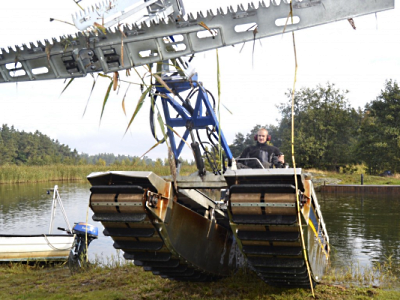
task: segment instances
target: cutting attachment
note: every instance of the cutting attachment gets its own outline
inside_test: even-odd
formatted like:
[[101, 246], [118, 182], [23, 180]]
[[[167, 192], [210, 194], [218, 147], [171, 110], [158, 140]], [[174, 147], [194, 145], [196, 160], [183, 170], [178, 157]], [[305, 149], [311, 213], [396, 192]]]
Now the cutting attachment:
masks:
[[[279, 5], [274, 0], [268, 3], [260, 2], [258, 8], [251, 2], [246, 9], [240, 4], [235, 11], [231, 6], [225, 12], [221, 8], [215, 13], [210, 10], [204, 16], [200, 11], [195, 18], [191, 13], [183, 19], [178, 12], [184, 12], [179, 0], [174, 3], [174, 13], [167, 18], [157, 19], [142, 23], [122, 26], [117, 29], [108, 28], [104, 31], [81, 31], [76, 34], [45, 41], [1, 50], [0, 57], [0, 83], [7, 82], [83, 77], [90, 73], [101, 72], [108, 73], [157, 62], [181, 57], [226, 46], [238, 44], [288, 32], [394, 8], [394, 0], [322, 0], [294, 1], [292, 6], [288, 1], [281, 1]], [[118, 3], [119, 8], [124, 7], [128, 1], [118, 0], [104, 3], [97, 8], [93, 7], [81, 14], [74, 17], [75, 23], [89, 24], [87, 18], [93, 19], [98, 13], [111, 14]], [[155, 2], [147, 8], [154, 11], [153, 6], [159, 3]], [[293, 18], [287, 19], [292, 9]]]

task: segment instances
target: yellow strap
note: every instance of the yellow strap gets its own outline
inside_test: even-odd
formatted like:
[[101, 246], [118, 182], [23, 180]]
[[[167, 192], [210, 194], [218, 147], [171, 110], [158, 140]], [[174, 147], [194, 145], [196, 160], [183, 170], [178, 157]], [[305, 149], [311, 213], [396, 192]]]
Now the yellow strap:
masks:
[[309, 222], [309, 224], [315, 235], [325, 255], [328, 260], [328, 254], [325, 250], [324, 246], [321, 241], [315, 227], [314, 228], [314, 224], [311, 222]]
[[[311, 272], [307, 254], [305, 247], [304, 237], [300, 213], [300, 204], [298, 189], [298, 184], [296, 170], [296, 166], [294, 154], [294, 103], [295, 87], [297, 79], [297, 67], [298, 69], [297, 61], [297, 57], [294, 32], [292, 31], [293, 46], [294, 50], [295, 62], [295, 72], [293, 85], [291, 97], [292, 99], [292, 106], [291, 110], [292, 114], [291, 135], [291, 143], [292, 157], [294, 172], [295, 179], [296, 197], [299, 227], [300, 231], [302, 247], [304, 257], [306, 265], [312, 293], [313, 297], [315, 298], [314, 290], [312, 280]], [[290, 12], [289, 17], [290, 15], [293, 25], [293, 20], [292, 1], [290, 3]]]

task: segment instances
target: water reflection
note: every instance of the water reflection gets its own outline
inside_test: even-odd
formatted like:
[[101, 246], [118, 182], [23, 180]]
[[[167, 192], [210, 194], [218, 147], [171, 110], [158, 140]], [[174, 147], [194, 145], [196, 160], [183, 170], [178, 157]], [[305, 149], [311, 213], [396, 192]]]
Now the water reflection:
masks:
[[[317, 194], [330, 238], [332, 250], [332, 267], [342, 267], [358, 263], [362, 266], [370, 267], [373, 262], [384, 262], [386, 258], [392, 255], [395, 260], [400, 260], [400, 198], [392, 196]], [[102, 235], [103, 228], [101, 224], [92, 220], [92, 211], [88, 208], [90, 192], [90, 183], [56, 183], [52, 184], [43, 183], [12, 185], [0, 185], [0, 223], [1, 233], [10, 234], [25, 234], [48, 233], [51, 209], [51, 195], [46, 195], [46, 190], [58, 184], [61, 197], [71, 225], [75, 222], [84, 221], [88, 218], [88, 222], [99, 227], [99, 239], [92, 242], [89, 250], [90, 258], [101, 257], [106, 262], [112, 255], [116, 255], [111, 238]], [[55, 220], [54, 229], [58, 226], [65, 227], [65, 223], [59, 209]]]
[[[48, 195], [46, 191], [54, 186], [54, 184], [44, 183], [37, 183], [33, 184], [0, 185], [0, 223], [1, 233], [6, 234], [37, 234], [48, 233], [51, 214], [52, 194]], [[103, 228], [100, 222], [95, 222], [91, 219], [93, 214], [89, 207], [90, 183], [57, 183], [59, 187], [59, 192], [71, 226], [76, 222], [80, 222], [88, 220], [88, 223], [95, 225], [99, 228], [99, 238], [91, 243], [89, 250], [89, 258], [92, 259], [99, 257], [105, 262], [111, 256], [117, 254], [112, 245], [113, 243], [110, 237], [106, 237], [102, 234]], [[53, 233], [63, 233], [55, 229], [58, 227], [67, 227], [60, 209], [57, 209], [53, 227]]]
[[376, 195], [360, 195], [318, 194], [318, 198], [327, 227], [333, 251], [332, 264], [336, 267], [341, 267], [359, 263], [362, 267], [371, 267], [374, 262], [378, 262], [383, 263], [389, 256], [398, 261], [400, 258], [400, 199], [394, 196]]

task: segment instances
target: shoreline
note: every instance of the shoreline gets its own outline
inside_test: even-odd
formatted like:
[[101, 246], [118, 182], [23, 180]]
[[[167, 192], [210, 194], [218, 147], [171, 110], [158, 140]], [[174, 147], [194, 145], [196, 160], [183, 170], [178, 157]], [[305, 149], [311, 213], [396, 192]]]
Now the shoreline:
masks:
[[183, 282], [167, 280], [148, 272], [130, 262], [124, 263], [116, 259], [111, 265], [100, 266], [95, 263], [87, 269], [72, 274], [65, 266], [42, 267], [17, 264], [0, 265], [0, 298], [9, 300], [18, 299], [80, 299], [84, 297], [87, 300], [118, 299], [237, 299], [299, 299], [325, 299], [329, 300], [344, 299], [400, 299], [400, 290], [395, 286], [384, 286], [380, 287], [363, 282], [358, 284], [349, 283], [357, 278], [340, 280], [332, 275], [324, 277], [320, 284], [315, 287], [315, 298], [313, 298], [310, 289], [290, 289], [274, 288], [263, 282], [252, 272], [243, 268], [231, 276], [212, 282]]
[[[112, 170], [125, 171], [151, 171], [160, 176], [166, 176], [170, 174], [170, 166], [164, 166], [130, 165], [111, 165], [107, 166], [89, 165], [70, 165], [54, 164], [56, 165], [36, 166], [18, 166], [14, 165], [0, 166], [0, 184], [30, 183], [60, 181], [64, 182], [73, 181], [86, 181], [89, 174], [93, 172], [104, 172]], [[329, 186], [336, 185], [341, 187], [346, 185], [357, 186], [361, 186], [361, 180], [360, 175], [364, 176], [364, 186], [393, 186], [400, 185], [400, 174], [394, 174], [394, 176], [386, 177], [358, 174], [351, 174], [314, 170], [303, 170], [305, 174], [311, 174], [313, 184], [316, 191], [320, 190], [322, 186]], [[181, 169], [181, 175], [188, 175], [197, 171], [196, 166], [192, 165], [184, 165]]]
[[400, 185], [349, 185], [341, 184], [343, 185], [333, 184], [328, 185], [322, 185], [318, 187], [318, 192], [325, 193], [334, 193], [334, 194], [338, 193], [361, 194], [367, 194], [372, 195], [377, 194], [396, 195], [400, 194]]

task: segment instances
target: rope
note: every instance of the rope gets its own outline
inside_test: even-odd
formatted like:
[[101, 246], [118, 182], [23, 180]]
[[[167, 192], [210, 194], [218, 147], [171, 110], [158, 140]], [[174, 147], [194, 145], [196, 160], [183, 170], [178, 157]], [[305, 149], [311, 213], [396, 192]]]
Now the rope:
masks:
[[67, 250], [71, 250], [73, 248], [73, 244], [71, 247], [63, 248], [63, 249], [55, 247], [48, 239], [46, 234], [43, 234], [43, 236], [45, 239], [47, 243], [47, 244], [51, 249], [56, 250], [64, 251]]
[[[297, 72], [298, 68], [296, 47], [295, 40], [295, 35], [292, 30], [292, 36], [294, 53], [295, 63], [295, 72], [293, 85], [291, 97], [292, 101], [291, 110], [292, 115], [291, 118], [291, 143], [292, 159], [294, 171], [296, 198], [297, 210], [301, 240], [302, 244], [302, 248], [307, 270], [311, 289], [313, 298], [315, 298], [314, 290], [311, 273], [307, 252], [305, 247], [304, 234], [302, 229], [302, 225], [300, 211], [300, 202], [298, 188], [298, 183], [296, 171], [296, 167], [294, 151], [294, 109], [295, 91], [295, 87], [297, 79]], [[290, 13], [289, 15], [293, 25], [293, 19], [292, 0], [290, 3]]]
[[86, 255], [85, 256], [86, 262], [88, 262], [88, 219], [90, 204], [88, 204], [86, 215], [86, 224], [85, 229], [86, 227], [85, 234], [85, 246], [86, 252], [85, 250]]

